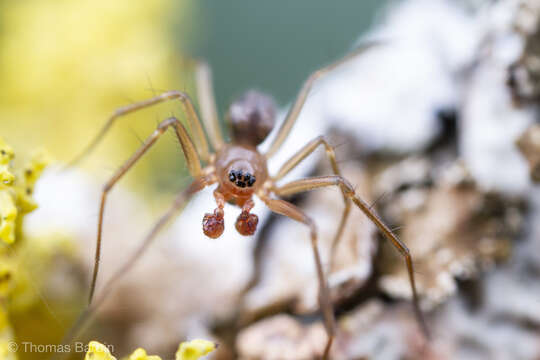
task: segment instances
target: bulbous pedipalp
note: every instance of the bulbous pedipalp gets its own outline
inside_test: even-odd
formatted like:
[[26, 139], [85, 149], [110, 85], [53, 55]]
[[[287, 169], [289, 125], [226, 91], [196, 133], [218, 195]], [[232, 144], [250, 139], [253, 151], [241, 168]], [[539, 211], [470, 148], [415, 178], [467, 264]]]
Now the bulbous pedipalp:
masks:
[[223, 209], [217, 208], [212, 215], [210, 212], [205, 214], [202, 222], [204, 234], [209, 237], [215, 239], [222, 235], [224, 228], [224, 218]]
[[242, 235], [246, 236], [253, 235], [256, 231], [258, 223], [258, 219], [257, 215], [248, 213], [247, 211], [243, 211], [237, 218], [235, 226], [238, 232]]

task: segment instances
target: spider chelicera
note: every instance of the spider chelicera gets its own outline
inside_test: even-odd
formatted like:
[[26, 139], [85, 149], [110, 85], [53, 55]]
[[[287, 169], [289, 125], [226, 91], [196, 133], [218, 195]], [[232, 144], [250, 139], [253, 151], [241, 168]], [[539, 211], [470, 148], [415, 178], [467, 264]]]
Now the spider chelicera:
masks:
[[[117, 119], [138, 110], [171, 100], [179, 100], [191, 130], [191, 137], [181, 122], [173, 116], [162, 121], [136, 152], [119, 168], [103, 188], [99, 212], [95, 259], [87, 315], [104, 300], [104, 295], [93, 301], [100, 261], [104, 211], [108, 194], [114, 186], [128, 171], [169, 128], [174, 129], [182, 148], [189, 173], [194, 179], [189, 186], [178, 195], [170, 209], [158, 220], [129, 261], [115, 273], [105, 286], [105, 291], [131, 267], [165, 225], [189, 200], [191, 196], [206, 187], [217, 183], [214, 195], [217, 206], [213, 212], [204, 215], [202, 223], [203, 232], [209, 237], [218, 238], [224, 231], [224, 204], [229, 201], [242, 209], [235, 226], [240, 235], [253, 235], [257, 229], [258, 217], [250, 212], [254, 205], [253, 196], [260, 198], [271, 211], [288, 217], [308, 227], [310, 232], [311, 242], [319, 285], [319, 301], [328, 338], [322, 358], [327, 359], [335, 334], [335, 320], [326, 279], [319, 252], [316, 226], [310, 217], [294, 204], [281, 199], [281, 197], [323, 187], [336, 186], [341, 190], [345, 205], [338, 229], [333, 240], [332, 249], [336, 249], [353, 202], [377, 227], [381, 232], [398, 250], [405, 259], [412, 291], [415, 314], [424, 334], [428, 337], [428, 331], [419, 307], [411, 256], [408, 249], [360, 197], [350, 183], [341, 176], [334, 149], [324, 136], [319, 136], [302, 147], [284, 163], [275, 175], [269, 175], [266, 161], [275, 154], [289, 135], [314, 83], [318, 78], [374, 45], [367, 44], [338, 61], [311, 74], [303, 86], [266, 152], [260, 152], [257, 147], [273, 129], [276, 113], [273, 99], [257, 91], [248, 91], [230, 106], [227, 117], [231, 130], [232, 142], [226, 143], [221, 132], [213, 92], [210, 68], [205, 64], [197, 61], [196, 80], [201, 116], [207, 129], [209, 144], [200, 119], [189, 96], [182, 91], [168, 91], [158, 96], [117, 109], [91, 143], [70, 165], [76, 163], [93, 150]], [[278, 185], [279, 181], [317, 148], [322, 145], [332, 166], [333, 175], [312, 177]]]

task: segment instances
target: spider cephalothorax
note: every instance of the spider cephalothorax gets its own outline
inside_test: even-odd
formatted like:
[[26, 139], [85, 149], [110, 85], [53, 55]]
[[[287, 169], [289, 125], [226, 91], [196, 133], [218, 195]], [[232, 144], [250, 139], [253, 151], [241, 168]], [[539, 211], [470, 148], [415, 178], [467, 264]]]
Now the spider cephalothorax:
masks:
[[203, 220], [203, 233], [212, 238], [218, 238], [224, 231], [224, 223], [223, 212], [224, 204], [228, 201], [242, 208], [242, 210], [236, 221], [235, 227], [241, 235], [253, 235], [257, 229], [258, 219], [256, 215], [249, 212], [254, 206], [252, 196], [268, 178], [268, 173], [264, 156], [258, 152], [256, 148], [249, 145], [234, 145], [230, 144], [225, 146], [217, 152], [214, 163], [219, 185], [214, 193], [216, 201], [218, 207], [211, 213], [205, 214]]

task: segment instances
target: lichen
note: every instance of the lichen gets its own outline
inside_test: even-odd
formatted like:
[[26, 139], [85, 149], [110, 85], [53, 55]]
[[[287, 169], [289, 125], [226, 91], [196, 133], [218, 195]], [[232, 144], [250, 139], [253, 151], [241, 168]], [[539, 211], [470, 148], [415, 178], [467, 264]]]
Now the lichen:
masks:
[[37, 204], [33, 197], [34, 189], [37, 181], [46, 167], [51, 161], [50, 156], [44, 150], [36, 151], [29, 155], [29, 160], [23, 167], [17, 167], [14, 161], [16, 152], [0, 137], [0, 359], [17, 359], [17, 354], [9, 346], [15, 338], [15, 333], [13, 319], [15, 315], [23, 313], [41, 300], [41, 289], [50, 267], [53, 256], [59, 253], [59, 249], [70, 249], [70, 243], [65, 237], [54, 234], [37, 238], [27, 236], [23, 230], [23, 222], [26, 215], [37, 208]]
[[148, 355], [144, 349], [142, 348], [138, 348], [129, 356], [127, 360], [160, 360], [162, 359], [158, 356], [152, 355]]
[[10, 349], [10, 342], [14, 339], [13, 331], [9, 322], [8, 316], [7, 312], [4, 307], [0, 307], [0, 359], [5, 360], [16, 360], [16, 355]]
[[107, 346], [96, 341], [91, 341], [88, 345], [88, 350], [85, 356], [84, 360], [116, 360], [115, 356], [112, 356], [108, 347]]
[[[389, 166], [377, 176], [377, 194], [387, 194], [378, 204], [382, 214], [392, 222], [402, 224], [402, 228], [395, 230], [411, 251], [415, 265], [416, 279], [419, 292], [422, 296], [424, 305], [431, 307], [441, 303], [457, 291], [456, 279], [469, 279], [482, 270], [488, 269], [498, 261], [506, 259], [511, 251], [511, 243], [522, 228], [524, 207], [522, 201], [497, 193], [483, 191], [472, 181], [467, 170], [459, 160], [440, 166], [439, 171], [429, 171], [438, 165], [425, 158], [409, 158]], [[408, 298], [412, 296], [407, 272], [403, 261], [392, 246], [386, 242], [382, 248], [381, 262], [379, 266], [381, 273], [380, 286], [388, 293], [396, 297]]]
[[196, 360], [208, 354], [216, 349], [216, 344], [212, 342], [207, 340], [196, 339], [191, 341], [180, 343], [175, 359], [178, 360]]
[[[175, 356], [175, 360], [197, 360], [213, 351], [217, 348], [217, 345], [211, 341], [199, 339], [188, 341], [180, 344]], [[96, 341], [91, 341], [88, 345], [88, 350], [85, 357], [85, 360], [117, 360], [111, 353], [108, 347]], [[146, 351], [142, 348], [139, 348], [123, 360], [161, 360], [161, 357], [154, 355], [148, 355]]]
[[530, 174], [531, 180], [539, 184], [540, 180], [540, 124], [532, 124], [520, 137], [516, 143], [520, 151], [527, 161], [529, 165]]
[[13, 244], [17, 236], [17, 229], [22, 221], [24, 215], [36, 209], [37, 205], [32, 196], [36, 181], [39, 177], [51, 159], [45, 151], [38, 151], [31, 155], [31, 159], [22, 170], [20, 174], [16, 174], [12, 166], [11, 161], [14, 157], [14, 153], [10, 146], [6, 144], [4, 140], [0, 139], [0, 177], [1, 181], [0, 186], [0, 240], [7, 244]]

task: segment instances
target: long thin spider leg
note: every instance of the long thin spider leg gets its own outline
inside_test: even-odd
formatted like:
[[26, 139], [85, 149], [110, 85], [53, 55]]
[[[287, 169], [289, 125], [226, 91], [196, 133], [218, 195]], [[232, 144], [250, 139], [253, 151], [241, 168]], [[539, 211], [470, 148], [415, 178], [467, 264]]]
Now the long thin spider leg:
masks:
[[63, 339], [62, 344], [69, 345], [83, 332], [91, 320], [97, 309], [107, 297], [114, 284], [132, 268], [155, 239], [157, 235], [164, 227], [187, 202], [193, 194], [197, 193], [205, 187], [212, 184], [212, 180], [205, 177], [200, 177], [195, 180], [183, 191], [177, 196], [172, 205], [159, 219], [147, 234], [139, 246], [122, 266], [118, 268], [104, 286], [100, 296], [97, 297], [81, 314], [73, 326]]
[[66, 167], [70, 167], [75, 165], [92, 152], [101, 141], [118, 118], [145, 108], [167, 101], [176, 99], [180, 101], [182, 105], [190, 127], [193, 132], [194, 139], [197, 146], [197, 150], [203, 161], [208, 161], [210, 154], [208, 145], [201, 122], [195, 110], [192, 102], [190, 98], [186, 93], [179, 91], [169, 91], [152, 98], [119, 108], [112, 114], [96, 136], [81, 153], [68, 163]]
[[370, 208], [368, 204], [362, 200], [348, 181], [342, 177], [333, 175], [334, 176], [326, 176], [316, 177], [294, 181], [272, 190], [279, 196], [284, 196], [328, 186], [338, 186], [353, 202], [378, 228], [383, 234], [397, 249], [404, 258], [407, 268], [408, 274], [413, 296], [413, 305], [416, 317], [421, 328], [425, 336], [429, 339], [429, 332], [423, 315], [420, 309], [415, 281], [412, 258], [408, 248], [383, 222]]
[[195, 80], [196, 78], [197, 95], [201, 113], [204, 122], [213, 146], [216, 152], [224, 145], [224, 138], [220, 126], [216, 103], [215, 101], [211, 70], [207, 63], [199, 60], [196, 63]]
[[326, 278], [323, 269], [318, 247], [317, 229], [312, 219], [296, 206], [286, 201], [279, 199], [272, 199], [266, 196], [261, 196], [261, 198], [270, 209], [272, 211], [290, 218], [304, 224], [309, 227], [311, 239], [311, 243], [314, 256], [317, 274], [319, 282], [319, 302], [323, 315], [325, 327], [328, 337], [327, 343], [324, 350], [323, 359], [328, 359], [330, 350], [335, 334], [335, 321]]
[[288, 112], [285, 119], [279, 129], [276, 136], [271, 144], [269, 149], [266, 153], [266, 157], [269, 158], [274, 155], [283, 143], [289, 134], [294, 124], [300, 113], [314, 82], [322, 76], [330, 72], [339, 66], [363, 53], [379, 43], [371, 42], [362, 45], [358, 48], [339, 60], [312, 73], [305, 82]]
[[[332, 166], [333, 173], [340, 176], [342, 175], [336, 158], [334, 147], [330, 145], [326, 137], [324, 136], [318, 136], [303, 147], [287, 161], [282, 166], [276, 175], [271, 179], [275, 182], [278, 181], [291, 171], [308, 156], [314, 152], [318, 146], [323, 145], [325, 148], [326, 154]], [[351, 204], [351, 199], [342, 192], [344, 202], [345, 206], [336, 232], [332, 241], [330, 256], [329, 270], [333, 268], [335, 253], [341, 239], [350, 212]]]
[[126, 173], [148, 150], [166, 131], [172, 125], [175, 130], [182, 147], [190, 174], [195, 178], [201, 176], [201, 166], [200, 161], [194, 146], [190, 139], [184, 126], [175, 118], [171, 117], [161, 122], [153, 133], [149, 136], [138, 150], [121, 166], [104, 186], [102, 191], [100, 207], [98, 219], [98, 228], [96, 245], [95, 261], [88, 303], [91, 303], [95, 290], [100, 261], [104, 213], [107, 196], [110, 191], [113, 187]]

